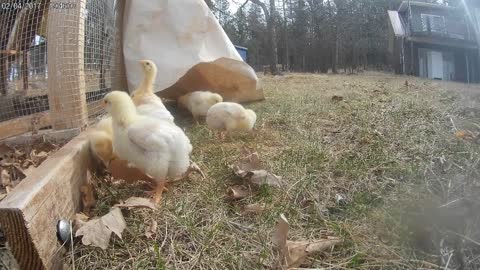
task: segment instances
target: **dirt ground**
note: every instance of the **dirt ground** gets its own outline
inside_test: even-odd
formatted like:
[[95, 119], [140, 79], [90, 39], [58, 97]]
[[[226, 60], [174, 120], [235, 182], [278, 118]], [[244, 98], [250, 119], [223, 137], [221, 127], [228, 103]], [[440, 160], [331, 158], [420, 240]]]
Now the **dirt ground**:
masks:
[[[480, 86], [424, 80], [379, 73], [362, 73], [354, 75], [291, 74], [272, 77], [261, 77], [267, 100], [246, 105], [257, 112], [256, 128], [252, 134], [235, 134], [233, 139], [218, 141], [204, 125], [195, 125], [189, 118], [175, 114], [177, 124], [184, 127], [194, 146], [192, 159], [206, 172], [205, 180], [197, 175], [170, 188], [158, 210], [136, 209], [124, 211], [127, 227], [121, 239], [114, 235], [107, 250], [76, 244], [65, 260], [74, 259], [76, 269], [272, 269], [278, 264], [278, 257], [272, 243], [272, 233], [282, 213], [288, 218], [290, 225], [289, 240], [319, 239], [326, 231], [341, 238], [343, 242], [330, 249], [309, 256], [300, 267], [328, 269], [478, 269], [480, 265], [480, 216], [478, 212], [480, 187], [478, 171], [480, 159], [479, 136]], [[250, 190], [245, 198], [233, 201], [228, 198], [228, 189], [241, 182], [229, 166], [244, 156], [244, 148], [258, 153], [265, 169], [283, 177], [284, 187], [278, 188], [266, 185]], [[94, 210], [96, 215], [104, 215], [117, 201], [134, 196], [144, 196], [144, 185], [126, 185], [119, 181], [106, 186], [103, 182], [97, 188], [97, 204]], [[265, 211], [245, 214], [245, 205], [265, 204]], [[144, 236], [151, 219], [159, 223], [151, 239]]]

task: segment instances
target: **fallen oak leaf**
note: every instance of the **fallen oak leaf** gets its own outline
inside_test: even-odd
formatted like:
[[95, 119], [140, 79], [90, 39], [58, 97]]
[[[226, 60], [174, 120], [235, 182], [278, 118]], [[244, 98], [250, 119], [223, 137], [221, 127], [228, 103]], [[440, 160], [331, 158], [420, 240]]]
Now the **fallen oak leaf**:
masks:
[[22, 163], [21, 167], [24, 169], [28, 169], [33, 162], [31, 160], [27, 159]]
[[248, 171], [257, 170], [262, 169], [262, 164], [260, 160], [259, 156], [257, 152], [250, 153], [249, 151], [245, 149], [244, 152], [248, 155], [241, 159], [234, 165], [237, 169], [237, 170]]
[[24, 171], [18, 163], [14, 163], [13, 165], [12, 163], [13, 168], [12, 173], [13, 171], [13, 178], [17, 180], [23, 180], [27, 176]]
[[313, 240], [293, 241], [288, 241], [289, 223], [285, 216], [281, 214], [273, 235], [272, 241], [279, 254], [279, 262], [282, 267], [288, 269], [298, 267], [303, 264], [304, 264], [308, 256], [328, 249], [341, 242], [341, 239], [336, 237], [329, 237], [326, 239]]
[[79, 229], [88, 221], [89, 217], [83, 213], [76, 213], [73, 220], [74, 231], [77, 231]]
[[156, 209], [156, 208], [153, 202], [146, 198], [136, 197], [131, 197], [125, 201], [118, 204], [114, 205], [114, 207], [125, 208], [131, 209], [132, 208], [147, 208]]
[[48, 157], [48, 153], [44, 151], [41, 151], [37, 153], [37, 150], [33, 149], [30, 153], [30, 160], [37, 166], [41, 163]]
[[229, 187], [227, 191], [227, 198], [233, 200], [237, 200], [242, 199], [246, 197], [250, 194], [250, 190], [246, 186], [242, 185], [234, 185], [236, 186]]
[[17, 149], [14, 149], [14, 156], [18, 159], [23, 157], [24, 155], [25, 157], [25, 153]]
[[342, 101], [344, 100], [343, 96], [335, 95], [333, 97], [332, 95], [332, 99], [331, 97], [332, 101], [333, 101], [337, 102]]
[[279, 218], [279, 220], [274, 230], [272, 241], [275, 247], [279, 253], [279, 261], [282, 266], [286, 263], [287, 253], [288, 255], [287, 241], [289, 229], [289, 225], [288, 221], [284, 215], [285, 214], [281, 214]]
[[260, 186], [265, 184], [270, 186], [279, 187], [283, 186], [282, 177], [278, 176], [263, 169], [262, 170], [261, 162], [258, 156], [258, 153], [254, 152], [243, 158], [235, 164], [230, 166], [236, 175], [240, 177], [250, 183], [255, 185]]
[[455, 132], [455, 136], [458, 138], [462, 138], [461, 139], [465, 137], [466, 136], [466, 132], [462, 130], [457, 131]]
[[126, 227], [126, 223], [120, 209], [116, 207], [113, 207], [112, 210], [101, 218], [106, 227], [113, 232], [121, 239], [122, 239], [122, 233], [123, 231]]
[[151, 219], [150, 219], [147, 227], [146, 228], [145, 232], [145, 236], [150, 239], [155, 235], [157, 230], [158, 224], [155, 220]]
[[0, 173], [0, 182], [3, 187], [6, 187], [11, 185], [12, 179], [10, 174], [6, 169], [2, 169]]
[[[90, 245], [102, 248], [104, 250], [108, 248], [110, 238], [113, 231], [121, 239], [123, 230], [126, 228], [126, 223], [121, 212], [119, 208], [115, 207], [111, 209], [111, 211], [102, 217], [93, 219], [86, 222], [75, 232], [75, 237], [82, 236], [82, 243], [85, 245]], [[83, 218], [80, 215], [79, 218]]]
[[304, 240], [306, 241], [287, 241], [287, 246], [288, 254], [287, 259], [287, 268], [291, 268], [298, 267], [306, 261], [307, 257], [313, 254], [321, 252], [330, 248], [341, 242], [340, 238], [332, 237], [328, 239], [323, 239], [310, 241]]
[[105, 226], [101, 218], [96, 218], [85, 223], [81, 228], [76, 231], [75, 237], [82, 236], [82, 243], [85, 245], [90, 245], [94, 246], [99, 247], [105, 251], [108, 247], [109, 242], [112, 231]]
[[279, 188], [283, 185], [282, 178], [281, 176], [278, 176], [269, 172], [265, 170], [257, 170], [249, 172], [245, 175], [246, 180], [247, 180], [253, 184], [260, 186], [263, 185], [273, 186]]
[[458, 138], [467, 140], [471, 140], [475, 139], [476, 135], [471, 131], [467, 130], [460, 130], [455, 132], [455, 136]]

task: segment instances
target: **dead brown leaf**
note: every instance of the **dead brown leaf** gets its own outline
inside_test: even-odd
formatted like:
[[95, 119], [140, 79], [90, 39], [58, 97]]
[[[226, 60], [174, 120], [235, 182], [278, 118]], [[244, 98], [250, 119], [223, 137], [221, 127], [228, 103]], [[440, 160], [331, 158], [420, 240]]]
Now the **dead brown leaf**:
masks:
[[107, 228], [103, 222], [101, 218], [96, 218], [85, 223], [80, 229], [75, 232], [75, 237], [82, 236], [82, 243], [85, 245], [90, 245], [102, 248], [103, 250], [107, 249], [112, 231]]
[[334, 97], [333, 95], [331, 99], [333, 99], [331, 100], [337, 102], [342, 101], [344, 100], [343, 96], [334, 95]]
[[41, 164], [48, 156], [48, 153], [44, 151], [41, 151], [37, 153], [37, 151], [38, 150], [34, 149], [30, 152], [30, 160], [37, 166]]
[[12, 173], [13, 171], [13, 178], [16, 180], [22, 180], [27, 177], [24, 171], [19, 164], [15, 163], [11, 166], [13, 166]]
[[133, 208], [147, 208], [156, 209], [156, 208], [153, 202], [146, 198], [136, 197], [132, 197], [119, 204], [114, 205], [115, 207], [126, 208], [130, 209]]
[[146, 228], [145, 232], [145, 236], [150, 239], [155, 235], [157, 230], [158, 224], [155, 220], [151, 219], [150, 219]]
[[246, 186], [242, 185], [234, 185], [236, 186], [229, 187], [227, 191], [227, 195], [228, 199], [235, 200], [237, 200], [242, 199], [246, 197], [250, 194], [250, 190]]
[[[82, 243], [85, 245], [90, 245], [102, 248], [104, 250], [108, 248], [109, 240], [113, 231], [120, 239], [122, 236], [122, 232], [126, 227], [126, 223], [121, 212], [119, 208], [113, 207], [109, 213], [105, 215], [100, 218], [93, 219], [86, 222], [75, 232], [75, 237], [82, 236]], [[82, 223], [85, 217], [81, 215], [77, 216]]]
[[19, 159], [25, 156], [25, 153], [19, 150], [15, 149], [14, 150], [14, 155], [16, 159]]
[[253, 184], [260, 186], [263, 185], [267, 185], [276, 187], [280, 187], [283, 185], [282, 178], [282, 177], [276, 175], [268, 172], [265, 170], [255, 170], [257, 171], [252, 171], [245, 174], [245, 179], [249, 181]]
[[107, 214], [102, 217], [102, 220], [106, 227], [113, 232], [121, 239], [122, 239], [122, 233], [123, 231], [126, 227], [126, 223], [120, 209], [116, 207], [113, 207], [111, 211]]
[[304, 263], [309, 255], [321, 252], [328, 249], [341, 242], [340, 238], [333, 237], [328, 238], [330, 239], [324, 239], [309, 241], [287, 241], [287, 245], [288, 253], [286, 260], [287, 264], [287, 268], [291, 268], [298, 267]]
[[257, 214], [259, 214], [266, 210], [266, 206], [263, 202], [262, 204], [257, 203], [253, 203], [255, 204], [250, 204], [243, 207], [242, 215]]
[[230, 166], [233, 170], [235, 174], [251, 184], [257, 185], [258, 186], [266, 184], [267, 185], [277, 187], [283, 186], [282, 177], [281, 177], [262, 169], [262, 165], [257, 153], [255, 152], [248, 155], [240, 160], [235, 164]]
[[272, 241], [275, 247], [279, 250], [281, 254], [286, 254], [286, 246], [288, 235], [289, 229], [289, 225], [288, 221], [284, 215], [285, 214], [281, 214], [279, 218], [279, 220], [275, 228], [273, 236]]
[[11, 185], [12, 179], [9, 172], [5, 169], [1, 169], [0, 178], [0, 182], [3, 187], [6, 187]]
[[272, 241], [279, 254], [279, 263], [283, 269], [288, 269], [298, 267], [306, 262], [308, 256], [328, 249], [341, 242], [340, 238], [334, 237], [328, 237], [325, 239], [314, 240], [292, 241], [288, 241], [289, 223], [285, 216], [281, 214], [273, 235]]
[[21, 167], [24, 169], [28, 169], [33, 162], [31, 160], [27, 159], [22, 163]]
[[73, 223], [74, 229], [74, 231], [77, 231], [79, 229], [88, 221], [89, 217], [83, 213], [76, 213], [74, 217]]
[[479, 135], [479, 133], [475, 133], [471, 131], [467, 130], [460, 130], [455, 132], [455, 136], [458, 138], [471, 141], [474, 140], [478, 139]]
[[467, 134], [466, 131], [460, 130], [458, 131], [456, 131], [455, 134], [456, 137], [459, 138], [463, 139]]
[[260, 160], [257, 152], [251, 152], [253, 153], [248, 152], [245, 148], [244, 152], [246, 156], [237, 162], [234, 166], [235, 167], [239, 170], [246, 171], [250, 171], [262, 169], [262, 164]]

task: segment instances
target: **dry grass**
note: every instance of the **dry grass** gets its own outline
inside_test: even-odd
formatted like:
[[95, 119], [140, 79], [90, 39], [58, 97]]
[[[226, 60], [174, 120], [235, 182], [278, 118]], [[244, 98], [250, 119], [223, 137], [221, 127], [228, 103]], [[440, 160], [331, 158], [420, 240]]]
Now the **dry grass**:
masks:
[[[479, 129], [473, 125], [480, 111], [466, 108], [476, 106], [476, 88], [454, 83], [441, 83], [408, 78], [409, 86], [405, 85], [405, 77], [369, 73], [360, 75], [292, 75], [262, 78], [267, 101], [246, 105], [258, 113], [257, 129], [254, 134], [237, 137], [235, 141], [217, 142], [204, 126], [193, 125], [187, 119], [179, 122], [185, 127], [194, 147], [193, 158], [208, 176], [203, 180], [196, 176], [170, 190], [165, 196], [162, 207], [158, 211], [134, 210], [125, 212], [128, 228], [122, 240], [115, 237], [106, 251], [77, 244], [74, 250], [77, 269], [270, 269], [276, 262], [269, 237], [280, 213], [285, 213], [291, 224], [291, 239], [319, 238], [322, 230], [329, 229], [346, 240], [332, 251], [313, 257], [306, 267], [332, 269], [400, 269], [435, 268], [440, 265], [457, 266], [461, 263], [474, 269], [477, 246], [467, 239], [479, 239], [472, 207], [478, 181], [479, 146], [453, 136], [455, 129]], [[247, 199], [234, 203], [225, 201], [226, 188], [237, 181], [227, 166], [239, 158], [243, 147], [254, 149], [272, 172], [284, 177], [289, 185], [284, 191], [265, 187]], [[142, 195], [142, 187], [101, 187], [97, 214], [103, 214], [117, 201], [133, 195]], [[260, 215], [244, 217], [239, 214], [242, 205], [256, 202], [267, 203], [268, 211]], [[150, 218], [157, 220], [159, 226], [154, 240], [148, 240], [143, 234]], [[441, 249], [451, 248], [457, 250], [448, 263], [439, 254]], [[464, 202], [459, 209], [437, 207], [458, 198]], [[346, 205], [337, 205], [335, 194], [343, 194], [347, 199]], [[342, 96], [344, 101], [332, 101], [332, 95]], [[448, 221], [461, 220], [453, 225]]]

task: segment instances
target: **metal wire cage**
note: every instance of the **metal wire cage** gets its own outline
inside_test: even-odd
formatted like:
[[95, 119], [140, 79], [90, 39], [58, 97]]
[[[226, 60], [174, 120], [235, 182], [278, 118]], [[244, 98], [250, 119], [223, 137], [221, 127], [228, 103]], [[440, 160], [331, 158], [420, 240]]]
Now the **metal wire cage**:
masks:
[[57, 130], [84, 127], [89, 121], [102, 112], [100, 101], [106, 92], [110, 92], [116, 76], [115, 65], [120, 47], [118, 35], [120, 27], [121, 15], [118, 11], [118, 4], [116, 0], [30, 0], [18, 1], [0, 0], [0, 139], [28, 132], [36, 132], [40, 129], [52, 128]]

